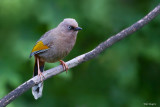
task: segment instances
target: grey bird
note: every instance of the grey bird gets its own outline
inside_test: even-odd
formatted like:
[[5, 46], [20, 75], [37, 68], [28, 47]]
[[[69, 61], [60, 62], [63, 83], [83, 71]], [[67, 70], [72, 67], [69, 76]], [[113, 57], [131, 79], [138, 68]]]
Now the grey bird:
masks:
[[35, 99], [37, 99], [42, 96], [43, 84], [43, 77], [42, 73], [44, 70], [44, 66], [45, 62], [53, 63], [59, 61], [60, 61], [60, 63], [63, 67], [63, 68], [67, 73], [68, 67], [62, 59], [69, 54], [75, 44], [77, 36], [78, 31], [83, 29], [79, 27], [78, 28], [78, 24], [75, 19], [69, 18], [67, 18], [63, 20], [56, 28], [52, 29], [44, 34], [36, 43], [31, 52], [30, 57], [34, 56], [35, 58], [34, 72], [33, 75], [34, 76], [38, 75], [41, 79], [42, 82], [32, 87], [32, 93]]

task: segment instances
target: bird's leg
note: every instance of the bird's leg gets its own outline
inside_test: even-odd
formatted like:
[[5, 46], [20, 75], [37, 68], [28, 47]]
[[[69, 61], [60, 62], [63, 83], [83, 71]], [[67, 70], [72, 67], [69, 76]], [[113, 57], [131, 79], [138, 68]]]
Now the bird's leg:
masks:
[[66, 72], [67, 74], [68, 69], [69, 69], [67, 65], [66, 65], [64, 61], [60, 60], [59, 59], [61, 66], [62, 64], [63, 68]]
[[[44, 77], [45, 78], [41, 71], [40, 72], [39, 62], [39, 58], [37, 56], [37, 61], [38, 71], [38, 75], [40, 78], [42, 82]], [[43, 77], [43, 78], [42, 79], [42, 77]]]

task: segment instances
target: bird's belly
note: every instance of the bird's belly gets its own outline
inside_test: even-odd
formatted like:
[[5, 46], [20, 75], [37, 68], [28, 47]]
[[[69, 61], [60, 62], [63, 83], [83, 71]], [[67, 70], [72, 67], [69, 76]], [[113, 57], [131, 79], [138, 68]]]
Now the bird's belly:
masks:
[[53, 63], [64, 58], [70, 51], [71, 50], [63, 49], [59, 50], [55, 48], [50, 48], [50, 49], [42, 53], [39, 53], [38, 56], [39, 56], [41, 61], [52, 63]]

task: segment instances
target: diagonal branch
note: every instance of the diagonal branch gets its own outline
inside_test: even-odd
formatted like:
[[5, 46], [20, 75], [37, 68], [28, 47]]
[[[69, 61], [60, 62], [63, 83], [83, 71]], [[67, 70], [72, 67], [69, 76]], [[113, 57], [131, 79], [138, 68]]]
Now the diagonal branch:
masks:
[[[91, 59], [92, 59], [98, 55], [103, 51], [107, 49], [107, 48], [111, 46], [115, 43], [124, 38], [135, 32], [141, 28], [156, 17], [156, 16], [160, 14], [160, 4], [156, 7], [148, 14], [143, 18], [138, 21], [134, 24], [115, 35], [110, 37], [110, 38], [98, 45], [96, 48], [89, 52], [79, 56], [65, 63], [67, 64], [69, 68], [72, 68], [82, 63]], [[0, 100], [0, 107], [3, 107], [7, 105], [17, 98], [19, 96], [28, 90], [36, 84], [42, 81], [38, 77], [38, 76], [32, 78], [18, 87], [14, 90], [9, 93], [9, 94], [5, 96], [1, 99]], [[45, 77], [45, 79], [47, 79], [62, 72], [63, 72], [63, 68], [60, 64], [59, 66], [50, 69], [44, 72], [43, 74]]]

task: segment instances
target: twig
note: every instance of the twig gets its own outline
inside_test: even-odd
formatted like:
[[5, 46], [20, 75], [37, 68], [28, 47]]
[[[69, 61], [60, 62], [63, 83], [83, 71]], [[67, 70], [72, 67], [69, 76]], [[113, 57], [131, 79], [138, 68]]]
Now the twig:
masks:
[[[83, 62], [87, 61], [95, 57], [101, 53], [101, 52], [105, 50], [109, 47], [113, 45], [115, 43], [129, 35], [135, 32], [139, 29], [141, 28], [153, 19], [158, 15], [160, 14], [160, 4], [156, 7], [148, 14], [143, 18], [138, 21], [134, 24], [115, 35], [110, 37], [110, 38], [98, 45], [96, 48], [89, 52], [79, 56], [65, 63], [67, 64], [69, 68], [72, 68], [78, 65]], [[7, 105], [17, 98], [19, 96], [41, 81], [39, 77], [38, 79], [38, 76], [32, 78], [18, 87], [0, 100], [0, 107], [3, 107]], [[45, 77], [45, 79], [47, 79], [62, 72], [63, 72], [63, 67], [60, 65], [56, 67], [48, 70], [43, 73], [43, 74]]]

